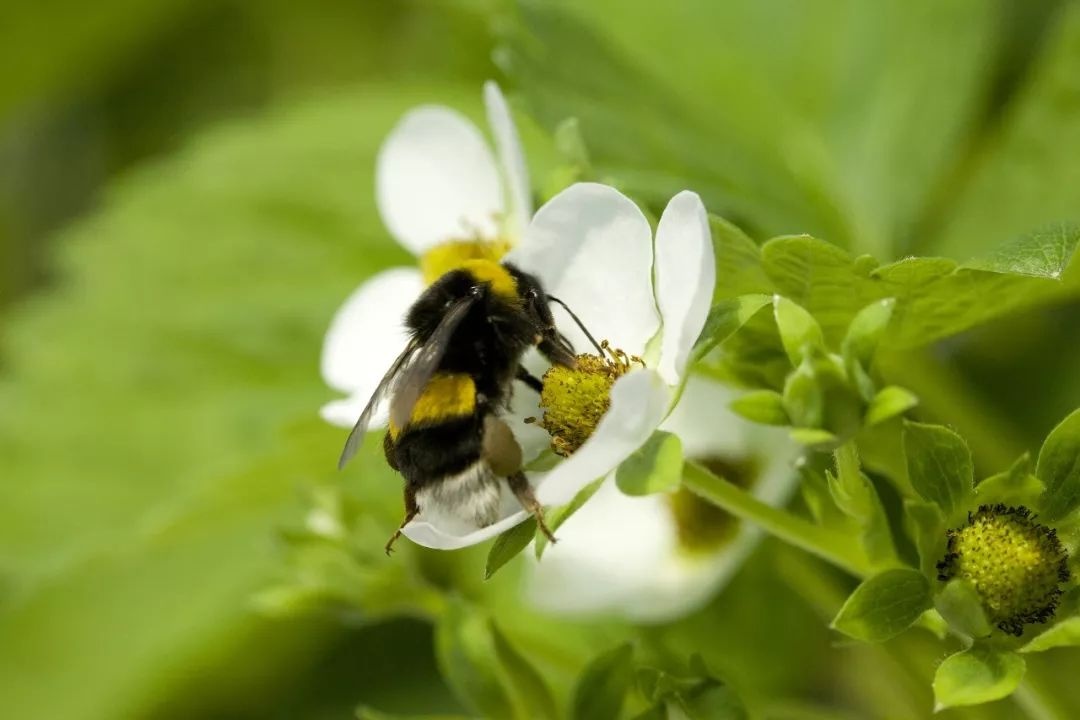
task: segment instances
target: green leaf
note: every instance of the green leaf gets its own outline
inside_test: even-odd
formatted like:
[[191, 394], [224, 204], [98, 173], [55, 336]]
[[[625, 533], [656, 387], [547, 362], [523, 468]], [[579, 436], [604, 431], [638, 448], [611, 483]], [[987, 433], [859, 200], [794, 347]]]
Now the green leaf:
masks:
[[[555, 534], [558, 528], [564, 523], [592, 497], [606, 478], [599, 478], [580, 490], [570, 503], [545, 512], [545, 521], [550, 531]], [[535, 534], [535, 554], [538, 561], [541, 557], [549, 542], [543, 533]]]
[[[686, 185], [700, 191], [708, 207], [748, 220], [769, 234], [799, 227], [847, 246], [857, 242], [891, 255], [898, 239], [916, 233], [915, 222], [960, 156], [957, 140], [983, 110], [985, 84], [992, 78], [996, 15], [977, 2], [902, 2], [803, 6], [772, 0], [692, 3], [676, 12], [663, 3], [557, 2], [519, 2], [520, 25], [508, 24], [502, 58], [542, 122], [551, 128], [565, 117], [578, 117], [600, 177], [607, 177], [659, 206]], [[789, 32], [776, 33], [777, 17], [783, 17]], [[950, 68], [950, 83], [941, 83], [941, 68]], [[677, 44], [657, 42], [656, 38], [678, 38]]]
[[783, 396], [779, 393], [769, 390], [762, 390], [747, 393], [732, 401], [729, 406], [733, 412], [750, 421], [768, 425], [787, 426], [793, 424], [784, 407]]
[[985, 638], [994, 630], [987, 617], [980, 597], [970, 581], [958, 578], [948, 582], [935, 599], [935, 607], [950, 626], [973, 638]]
[[895, 297], [875, 301], [858, 312], [850, 324], [841, 346], [842, 352], [846, 359], [856, 362], [865, 368], [869, 368], [875, 352], [891, 319], [896, 302]]
[[720, 279], [715, 286], [714, 301], [746, 295], [761, 294], [771, 296], [774, 289], [763, 268], [761, 251], [756, 243], [735, 225], [720, 217], [710, 214], [709, 223], [716, 261], [716, 277]]
[[771, 298], [763, 295], [747, 295], [731, 299], [721, 300], [712, 306], [693, 352], [692, 363], [702, 357], [737, 331], [745, 324], [760, 310], [770, 302]]
[[503, 679], [490, 619], [479, 610], [461, 601], [451, 601], [435, 627], [435, 647], [440, 673], [461, 701], [470, 709], [487, 717], [513, 718], [519, 717]]
[[946, 658], [936, 671], [933, 686], [936, 702], [936, 709], [981, 704], [1006, 697], [1014, 691], [1024, 676], [1026, 665], [1023, 657], [1013, 652], [976, 645], [966, 650]]
[[528, 518], [527, 520], [505, 531], [498, 536], [489, 551], [486, 562], [485, 571], [485, 580], [489, 579], [508, 562], [524, 550], [536, 534], [537, 525], [535, 518]]
[[[205, 667], [200, 693], [232, 692], [233, 677], [216, 669], [241, 665], [270, 677], [299, 656], [279, 640], [297, 625], [270, 621], [251, 613], [250, 597], [271, 582], [282, 561], [272, 541], [274, 529], [297, 510], [299, 489], [328, 478], [365, 497], [364, 520], [373, 536], [361, 559], [371, 571], [365, 591], [393, 597], [399, 611], [419, 614], [407, 576], [416, 573], [406, 550], [389, 563], [380, 549], [401, 514], [400, 481], [371, 446], [343, 476], [332, 469], [344, 435], [316, 418], [319, 406], [334, 397], [318, 374], [318, 356], [328, 322], [343, 300], [372, 272], [408, 258], [381, 226], [375, 205], [373, 170], [380, 142], [408, 107], [433, 99], [478, 110], [479, 91], [402, 84], [389, 88], [368, 86], [206, 133], [197, 143], [128, 176], [105, 195], [100, 209], [58, 236], [54, 289], [3, 318], [3, 376], [0, 380], [0, 565], [16, 599], [0, 608], [0, 689], [5, 713], [21, 717], [111, 718], [155, 714], [157, 705], [180, 693], [192, 667]], [[29, 659], [59, 636], [70, 651], [51, 658], [48, 672], [24, 672]], [[244, 643], [264, 637], [266, 649], [254, 654]]]
[[642, 446], [623, 461], [616, 470], [616, 483], [622, 492], [631, 496], [642, 496], [676, 489], [681, 481], [683, 459], [681, 439], [676, 435], [657, 429]]
[[845, 603], [832, 623], [833, 628], [856, 639], [869, 642], [883, 642], [901, 633], [913, 624], [921, 614], [932, 606], [929, 584], [921, 572], [905, 568], [897, 568], [882, 572], [868, 579], [858, 586]]
[[862, 532], [861, 541], [871, 561], [884, 565], [895, 559], [895, 550], [887, 517], [877, 491], [867, 476], [860, 471], [858, 456], [853, 442], [838, 448], [835, 454], [837, 473], [826, 471], [826, 478], [831, 498], [844, 514], [855, 520]]
[[550, 720], [557, 720], [559, 716], [555, 700], [547, 684], [537, 670], [509, 642], [496, 625], [492, 622], [491, 629], [496, 656], [502, 670], [509, 679], [517, 706], [519, 718], [540, 718]]
[[778, 295], [773, 300], [775, 320], [786, 352], [793, 366], [799, 366], [811, 348], [824, 350], [825, 346], [822, 331], [816, 320], [804, 309], [792, 301]]
[[589, 663], [583, 671], [573, 693], [570, 716], [574, 720], [616, 720], [620, 715], [627, 692], [633, 680], [633, 649], [631, 645], [624, 644], [599, 655]]
[[1044, 519], [1050, 521], [1062, 519], [1075, 510], [1080, 504], [1080, 410], [1076, 410], [1051, 431], [1044, 442], [1039, 454], [1035, 474], [1045, 487], [1045, 491], [1041, 499], [1041, 511]]
[[905, 421], [903, 439], [909, 479], [912, 486], [921, 497], [938, 505], [948, 521], [961, 510], [970, 497], [973, 487], [973, 463], [967, 445], [959, 435], [944, 426], [924, 424]]
[[[949, 220], [938, 235], [935, 250], [956, 257], [968, 256], [1016, 235], [1066, 219], [1076, 220], [1080, 196], [1080, 173], [1074, 160], [1080, 150], [1080, 120], [1074, 110], [1080, 92], [1075, 83], [1075, 70], [1080, 59], [1080, 8], [1065, 2], [1048, 18], [1046, 35], [1039, 41], [1033, 65], [1024, 72], [1024, 81], [1002, 113], [1002, 126], [988, 137], [984, 151], [977, 156], [971, 179], [963, 188]], [[1065, 264], [1052, 246], [1043, 261], [1022, 261], [1013, 267], [1028, 267], [1039, 273], [1052, 273]]]
[[1074, 616], [1059, 621], [1051, 627], [1038, 635], [1018, 650], [1022, 653], [1040, 652], [1059, 647], [1071, 647], [1080, 645], [1080, 617]]
[[865, 425], [870, 426], [877, 425], [907, 412], [918, 404], [918, 399], [913, 393], [899, 386], [889, 386], [884, 388], [876, 394], [867, 409], [864, 420]]

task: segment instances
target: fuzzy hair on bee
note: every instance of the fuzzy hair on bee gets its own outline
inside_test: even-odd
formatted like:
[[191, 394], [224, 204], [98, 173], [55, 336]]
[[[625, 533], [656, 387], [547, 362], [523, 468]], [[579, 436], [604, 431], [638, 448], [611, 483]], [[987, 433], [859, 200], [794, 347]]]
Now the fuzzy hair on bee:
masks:
[[506, 482], [520, 504], [536, 518], [541, 531], [554, 541], [543, 520], [541, 509], [522, 470], [522, 452], [508, 425], [498, 416], [508, 408], [516, 379], [538, 392], [542, 383], [520, 364], [529, 347], [536, 347], [550, 362], [572, 367], [575, 363], [574, 349], [556, 327], [549, 302], [562, 302], [547, 296], [538, 278], [509, 264], [475, 258], [444, 274], [424, 291], [404, 317], [410, 340], [376, 389], [347, 440], [338, 467], [343, 467], [359, 448], [376, 407], [387, 397], [390, 404], [389, 425], [383, 444], [387, 463], [404, 477], [405, 518], [386, 546], [388, 554], [403, 528], [422, 510], [433, 521], [452, 528], [485, 527], [499, 520], [502, 482]]

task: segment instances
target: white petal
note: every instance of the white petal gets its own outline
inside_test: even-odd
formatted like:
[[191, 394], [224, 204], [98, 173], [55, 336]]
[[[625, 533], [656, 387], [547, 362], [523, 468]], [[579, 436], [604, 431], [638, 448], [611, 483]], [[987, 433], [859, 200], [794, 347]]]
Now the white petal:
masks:
[[710, 306], [715, 284], [715, 260], [705, 208], [697, 194], [684, 190], [670, 201], [659, 221], [656, 238], [656, 294], [663, 325], [663, 330], [658, 370], [669, 384], [675, 384], [683, 373], [691, 350], [704, 325]]
[[379, 211], [386, 226], [402, 245], [418, 255], [443, 241], [472, 237], [478, 233], [484, 237], [494, 237], [497, 232], [496, 219], [503, 209], [500, 177], [489, 147], [478, 129], [462, 115], [448, 108], [433, 106], [425, 106], [409, 112], [397, 125], [383, 144], [378, 155], [376, 171], [376, 192]]
[[647, 440], [663, 418], [670, 400], [670, 392], [656, 373], [650, 370], [636, 370], [618, 379], [612, 389], [610, 407], [598, 424], [591, 437], [574, 453], [537, 481], [537, 497], [542, 505], [560, 505], [569, 502], [584, 487], [595, 480], [606, 475]]
[[[548, 292], [566, 302], [598, 340], [607, 338], [615, 346], [633, 354], [642, 354], [646, 344], [660, 326], [652, 290], [652, 249], [651, 232], [646, 218], [635, 204], [613, 188], [593, 183], [578, 183], [565, 190], [539, 209], [526, 232], [525, 240], [507, 255], [507, 260], [539, 276]], [[581, 353], [590, 349], [585, 337], [561, 309], [555, 307], [559, 327]]]
[[452, 529], [439, 527], [420, 516], [403, 528], [403, 534], [417, 544], [433, 549], [452, 550], [474, 545], [492, 538], [524, 521], [529, 515], [524, 510], [520, 510], [487, 527], [461, 532], [456, 528]]
[[530, 181], [519, 136], [503, 94], [496, 83], [490, 81], [484, 84], [484, 97], [489, 123], [493, 133], [504, 180], [506, 221], [509, 235], [516, 240], [521, 239], [532, 215], [532, 202]]
[[[422, 291], [423, 283], [419, 272], [411, 268], [393, 268], [372, 277], [349, 296], [333, 318], [325, 337], [321, 359], [321, 369], [324, 380], [333, 388], [350, 394], [350, 400], [333, 402], [323, 408], [322, 415], [331, 422], [349, 427], [355, 422], [371, 394], [407, 342], [407, 335], [403, 323], [406, 312]], [[345, 415], [354, 409], [351, 421], [345, 421]]]

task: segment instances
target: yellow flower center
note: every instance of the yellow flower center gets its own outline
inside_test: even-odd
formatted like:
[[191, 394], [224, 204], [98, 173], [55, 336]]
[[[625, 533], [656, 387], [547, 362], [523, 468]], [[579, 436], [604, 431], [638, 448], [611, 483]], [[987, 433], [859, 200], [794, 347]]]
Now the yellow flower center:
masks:
[[504, 239], [487, 240], [478, 237], [471, 239], [453, 240], [434, 246], [420, 257], [420, 267], [425, 284], [430, 284], [449, 271], [462, 267], [467, 261], [484, 260], [498, 262], [511, 249], [511, 243]]
[[948, 531], [947, 555], [938, 563], [939, 579], [945, 581], [958, 577], [969, 580], [979, 595], [988, 618], [1002, 630], [1018, 636], [1022, 634], [1024, 624], [1043, 623], [1053, 616], [1062, 593], [1061, 584], [1068, 581], [1067, 553], [1053, 529], [1036, 523], [1027, 508], [999, 505], [981, 506], [964, 527]]
[[[643, 360], [617, 349], [611, 349], [607, 341], [603, 341], [600, 346], [608, 355], [579, 354], [576, 358], [576, 368], [554, 365], [543, 375], [543, 386], [539, 406], [545, 410], [539, 423], [551, 436], [551, 447], [554, 452], [565, 457], [576, 451], [591, 435], [610, 405], [610, 390], [618, 378], [630, 371], [635, 364], [644, 367]], [[535, 417], [526, 421], [536, 422]]]
[[[675, 521], [679, 546], [687, 554], [709, 553], [715, 551], [732, 540], [738, 532], [740, 524], [739, 519], [683, 487], [668, 495], [668, 501]], [[759, 475], [757, 464], [753, 459], [732, 459], [720, 457], [712, 457], [699, 461], [713, 472], [744, 489], [752, 489]]]

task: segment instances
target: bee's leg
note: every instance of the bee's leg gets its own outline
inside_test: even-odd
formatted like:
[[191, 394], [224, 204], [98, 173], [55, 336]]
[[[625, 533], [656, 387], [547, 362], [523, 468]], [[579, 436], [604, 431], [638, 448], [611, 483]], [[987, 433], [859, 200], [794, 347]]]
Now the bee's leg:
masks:
[[522, 366], [519, 365], [516, 374], [516, 379], [522, 382], [531, 389], [538, 393], [542, 392], [543, 386], [542, 381], [534, 376], [526, 369]]
[[507, 479], [510, 487], [524, 509], [533, 515], [539, 528], [551, 543], [555, 544], [556, 540], [544, 521], [542, 506], [538, 502], [528, 481], [524, 474], [520, 471], [510, 475]]
[[388, 541], [385, 547], [385, 551], [388, 556], [392, 553], [392, 547], [396, 540], [401, 536], [403, 528], [418, 514], [419, 510], [414, 491], [410, 486], [406, 485], [404, 492], [405, 516], [398, 528]]

